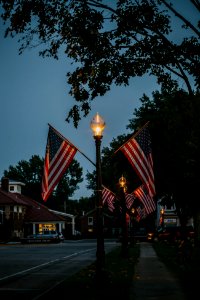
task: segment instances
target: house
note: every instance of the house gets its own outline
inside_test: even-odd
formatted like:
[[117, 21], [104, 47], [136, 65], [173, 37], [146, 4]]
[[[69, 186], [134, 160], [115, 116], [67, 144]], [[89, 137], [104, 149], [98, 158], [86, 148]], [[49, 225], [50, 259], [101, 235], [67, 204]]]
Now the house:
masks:
[[[175, 204], [166, 205], [162, 205], [161, 202], [162, 199], [159, 199], [157, 203], [157, 218], [156, 223], [157, 229], [161, 229], [172, 227], [180, 227], [181, 225], [180, 220], [177, 214]], [[193, 218], [189, 218], [187, 225], [192, 227], [194, 226], [193, 222]]]
[[[1, 182], [0, 195], [0, 240], [15, 239], [19, 239], [25, 237], [30, 234], [41, 233], [47, 230], [55, 230], [59, 232], [66, 232], [66, 223], [70, 224], [70, 228], [72, 221], [67, 223], [66, 218], [68, 216], [63, 216], [62, 213], [52, 211], [45, 206], [30, 198], [21, 194], [21, 188], [24, 184], [20, 182], [16, 181], [10, 181], [6, 178], [2, 178]], [[72, 220], [74, 216], [70, 215], [70, 220]]]
[[65, 233], [66, 237], [72, 237], [76, 236], [75, 224], [75, 220], [76, 216], [74, 216], [74, 215], [63, 212], [53, 210], [49, 209], [49, 211], [53, 212], [54, 214], [62, 216], [65, 220]]
[[[84, 238], [92, 238], [96, 237], [97, 233], [97, 218], [96, 209], [94, 209], [84, 214], [80, 219], [80, 229], [81, 233]], [[114, 224], [114, 220], [113, 216], [109, 215], [110, 214], [103, 213], [103, 223], [104, 237], [112, 237], [114, 236], [113, 232]]]

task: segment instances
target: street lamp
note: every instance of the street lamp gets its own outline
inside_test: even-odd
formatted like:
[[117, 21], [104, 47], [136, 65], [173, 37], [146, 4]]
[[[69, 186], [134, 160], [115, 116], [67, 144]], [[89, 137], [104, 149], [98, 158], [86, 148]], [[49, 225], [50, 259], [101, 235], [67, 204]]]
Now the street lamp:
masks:
[[122, 207], [122, 249], [121, 253], [122, 257], [127, 258], [128, 256], [128, 232], [126, 216], [126, 206], [125, 193], [127, 190], [126, 179], [122, 174], [122, 176], [119, 180], [120, 191], [121, 191], [120, 195]]
[[126, 179], [122, 174], [122, 177], [120, 177], [119, 181], [120, 189], [121, 187], [124, 193], [125, 193], [127, 189], [126, 183]]
[[102, 135], [103, 131], [105, 127], [105, 123], [101, 116], [97, 113], [93, 118], [90, 124], [90, 126], [93, 132], [94, 140], [95, 138], [96, 150], [96, 206], [97, 226], [96, 230], [97, 234], [97, 243], [96, 260], [97, 276], [101, 275], [105, 262], [104, 238], [103, 233], [103, 211], [102, 190], [102, 186], [101, 165], [101, 154], [100, 150]]

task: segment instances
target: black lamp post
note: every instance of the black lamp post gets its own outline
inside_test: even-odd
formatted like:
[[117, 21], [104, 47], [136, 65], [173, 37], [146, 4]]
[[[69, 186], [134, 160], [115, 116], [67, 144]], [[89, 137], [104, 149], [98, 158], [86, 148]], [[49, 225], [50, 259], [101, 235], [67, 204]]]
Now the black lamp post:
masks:
[[163, 208], [161, 210], [161, 223], [162, 231], [164, 228], [164, 212], [165, 212]]
[[135, 213], [136, 211], [134, 207], [132, 207], [131, 210], [131, 222], [132, 220], [131, 225], [132, 225], [131, 230], [131, 241], [130, 242], [132, 247], [134, 244], [134, 233], [135, 227], [134, 229], [135, 223]]
[[102, 190], [102, 186], [101, 165], [101, 150], [100, 152], [101, 144], [102, 134], [105, 127], [105, 123], [101, 116], [97, 113], [90, 123], [90, 126], [93, 132], [94, 140], [95, 138], [96, 150], [96, 208], [97, 224], [96, 228], [97, 234], [97, 241], [96, 262], [96, 266], [97, 276], [100, 276], [102, 272], [105, 262], [104, 238], [103, 231], [103, 211]]
[[119, 180], [120, 191], [120, 195], [122, 207], [122, 246], [121, 253], [122, 257], [127, 258], [128, 256], [128, 230], [126, 216], [126, 206], [125, 193], [127, 189], [126, 180], [126, 178], [122, 176]]

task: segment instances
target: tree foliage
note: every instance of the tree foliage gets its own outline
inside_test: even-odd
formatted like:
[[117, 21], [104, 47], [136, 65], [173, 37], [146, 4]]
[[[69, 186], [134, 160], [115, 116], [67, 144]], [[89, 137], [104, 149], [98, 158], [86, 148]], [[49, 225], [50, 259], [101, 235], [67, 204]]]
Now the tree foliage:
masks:
[[[29, 161], [22, 160], [18, 162], [17, 166], [9, 166], [9, 169], [4, 171], [4, 176], [8, 177], [11, 180], [15, 180], [23, 182], [25, 185], [22, 189], [22, 193], [34, 199], [39, 202], [43, 202], [41, 195], [41, 186], [43, 171], [44, 160], [37, 155], [33, 155]], [[82, 174], [82, 169], [77, 161], [74, 159], [69, 166], [66, 171], [64, 175], [58, 184], [56, 188], [46, 203], [48, 207], [64, 210], [64, 202], [70, 198], [78, 188], [78, 184], [83, 181]]]
[[[200, 183], [199, 173], [200, 163], [199, 151], [200, 147], [200, 95], [198, 94], [191, 96], [188, 92], [175, 88], [171, 90], [163, 90], [154, 92], [151, 99], [145, 95], [141, 99], [141, 107], [134, 110], [132, 119], [130, 119], [127, 128], [131, 133], [117, 137], [110, 143], [110, 147], [107, 147], [102, 150], [102, 176], [103, 184], [113, 192], [117, 192], [117, 183], [122, 174], [125, 176], [128, 182], [128, 192], [133, 192], [141, 183], [127, 159], [123, 154], [116, 150], [136, 132], [140, 128], [148, 121], [150, 121], [149, 126], [150, 132], [152, 139], [152, 151], [153, 157], [156, 192], [156, 200], [162, 199], [163, 203], [170, 206], [174, 202], [182, 224], [186, 224], [187, 220], [193, 216], [195, 219], [200, 210], [200, 204], [198, 200], [198, 187]], [[88, 175], [89, 187], [94, 183], [95, 173]]]
[[197, 188], [200, 183], [198, 172], [200, 165], [199, 148], [200, 150], [200, 122], [199, 118], [200, 112], [200, 94], [192, 96], [182, 90], [175, 90], [170, 93], [165, 91], [153, 93], [153, 99], [151, 100], [145, 96], [142, 99], [142, 105], [139, 109], [135, 111], [136, 118], [130, 122], [128, 128], [133, 129], [144, 120], [150, 120], [151, 126], [152, 140], [154, 159], [155, 179], [158, 198], [166, 196], [167, 201], [170, 201], [171, 196], [175, 202], [181, 218], [192, 216], [200, 209], [200, 205], [196, 198], [197, 192]]
[[22, 160], [18, 162], [19, 163], [15, 166], [9, 166], [8, 170], [4, 170], [4, 176], [9, 178], [11, 180], [16, 180], [21, 182], [25, 184], [26, 185], [22, 187], [22, 190], [23, 194], [29, 196], [34, 199], [39, 201], [40, 202], [42, 201], [41, 194], [42, 170], [43, 172], [43, 160], [37, 155], [33, 155], [30, 159], [29, 161]]
[[[74, 67], [67, 74], [67, 82], [71, 87], [69, 92], [74, 98], [76, 103], [69, 111], [66, 119], [68, 122], [72, 119], [76, 128], [83, 113], [84, 118], [90, 112], [92, 100], [98, 96], [102, 96], [111, 89], [111, 84], [128, 86], [130, 78], [146, 74], [156, 76], [158, 84], [166, 88], [172, 86], [176, 80], [182, 81], [191, 95], [200, 88], [200, 77], [199, 73], [200, 65], [199, 55], [200, 51], [199, 39], [200, 35], [200, 21], [191, 19], [192, 12], [200, 12], [200, 1], [188, 0], [188, 9], [182, 15], [181, 7], [166, 0], [120, 0], [116, 1], [96, 0], [76, 0], [66, 1], [44, 0], [16, 1], [0, 0], [2, 8], [2, 18], [8, 24], [5, 37], [18, 35], [20, 46], [19, 51], [20, 55], [26, 48], [41, 46], [39, 53], [43, 57], [48, 56], [59, 59], [60, 50], [64, 52]], [[178, 40], [173, 39], [178, 31]]]

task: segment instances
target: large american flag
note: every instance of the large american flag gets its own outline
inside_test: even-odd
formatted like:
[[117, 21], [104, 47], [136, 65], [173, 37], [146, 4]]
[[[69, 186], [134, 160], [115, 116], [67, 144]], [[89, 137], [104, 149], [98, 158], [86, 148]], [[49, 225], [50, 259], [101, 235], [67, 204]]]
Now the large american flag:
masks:
[[140, 220], [145, 218], [146, 216], [146, 212], [145, 208], [138, 207], [136, 208], [137, 214], [136, 219], [139, 223]]
[[136, 196], [132, 194], [125, 193], [126, 206], [128, 210], [129, 209], [130, 209], [133, 204], [135, 199], [136, 199]]
[[142, 203], [144, 207], [147, 214], [149, 214], [156, 210], [156, 205], [154, 200], [149, 194], [145, 186], [143, 185], [142, 185], [135, 190], [134, 189], [133, 195], [135, 195]]
[[49, 124], [49, 129], [47, 141], [45, 157], [44, 162], [44, 168], [42, 182], [42, 197], [44, 201], [46, 201], [56, 186], [73, 159], [77, 151], [77, 148], [66, 140], [61, 134], [50, 125]]
[[128, 159], [134, 169], [144, 185], [147, 189], [151, 197], [155, 196], [154, 174], [153, 169], [153, 164], [151, 144], [151, 139], [147, 125], [143, 127], [140, 131], [125, 143], [120, 149]]
[[115, 208], [114, 205], [114, 201], [116, 197], [114, 193], [107, 188], [103, 186], [102, 194], [102, 198], [103, 204], [107, 203], [108, 207], [109, 210], [113, 212]]

